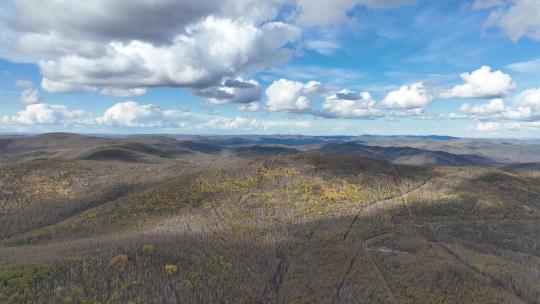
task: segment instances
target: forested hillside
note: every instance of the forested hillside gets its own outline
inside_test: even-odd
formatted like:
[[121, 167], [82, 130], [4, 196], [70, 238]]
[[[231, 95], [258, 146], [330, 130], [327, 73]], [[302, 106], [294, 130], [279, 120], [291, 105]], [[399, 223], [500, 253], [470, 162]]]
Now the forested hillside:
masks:
[[[423, 166], [399, 164], [372, 155], [331, 150], [311, 146], [255, 144], [229, 145], [216, 142], [146, 137], [126, 139], [63, 140], [54, 146], [14, 144], [10, 138], [9, 149], [0, 150], [3, 160], [0, 166], [0, 303], [540, 303], [540, 170], [533, 166], [486, 167], [469, 163], [464, 166], [456, 164]], [[449, 152], [439, 154], [448, 159]], [[36, 158], [35, 151], [44, 152]]]

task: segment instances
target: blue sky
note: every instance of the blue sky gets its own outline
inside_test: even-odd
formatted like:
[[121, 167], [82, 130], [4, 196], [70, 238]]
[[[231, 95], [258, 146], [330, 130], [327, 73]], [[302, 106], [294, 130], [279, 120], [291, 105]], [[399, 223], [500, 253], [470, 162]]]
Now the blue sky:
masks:
[[68, 1], [13, 0], [0, 3], [0, 133], [65, 131], [92, 133], [266, 134], [286, 133], [316, 135], [347, 134], [433, 134], [475, 137], [540, 137], [540, 0], [415, 1], [411, 0], [289, 0], [261, 1], [160, 0], [148, 1], [106, 0]]

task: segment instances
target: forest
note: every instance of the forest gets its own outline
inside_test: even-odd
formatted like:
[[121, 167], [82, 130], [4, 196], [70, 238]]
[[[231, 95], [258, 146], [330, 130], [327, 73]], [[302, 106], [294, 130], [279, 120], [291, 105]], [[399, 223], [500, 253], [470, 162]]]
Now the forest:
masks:
[[[425, 303], [540, 303], [540, 168], [534, 158], [540, 143], [504, 143], [505, 151], [529, 151], [522, 160], [498, 149], [504, 145], [492, 140], [481, 149], [467, 148], [479, 143], [457, 139], [403, 138], [397, 143], [395, 138], [249, 137], [244, 138], [152, 136], [98, 137], [59, 133], [30, 136], [8, 136], [0, 138], [0, 303]], [[440, 149], [442, 140], [447, 149]]]

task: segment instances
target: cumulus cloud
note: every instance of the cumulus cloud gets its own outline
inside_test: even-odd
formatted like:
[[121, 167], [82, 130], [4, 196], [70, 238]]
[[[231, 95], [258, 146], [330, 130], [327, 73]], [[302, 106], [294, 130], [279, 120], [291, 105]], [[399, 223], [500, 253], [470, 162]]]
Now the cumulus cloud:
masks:
[[481, 122], [477, 124], [476, 129], [477, 131], [484, 132], [493, 132], [500, 131], [502, 124], [497, 122]]
[[536, 41], [540, 40], [540, 2], [536, 0], [516, 0], [508, 2], [508, 5], [503, 6], [493, 11], [488, 18], [486, 22], [487, 26], [493, 26], [498, 27], [504, 31], [513, 41], [516, 41], [523, 37], [527, 37]]
[[367, 119], [384, 116], [382, 112], [374, 107], [376, 103], [375, 101], [368, 92], [357, 93], [353, 91], [345, 89], [335, 94], [327, 96], [322, 106], [323, 110], [322, 115], [327, 117], [344, 118], [352, 119], [361, 118]]
[[168, 109], [164, 109], [157, 105], [151, 104], [142, 104], [132, 101], [125, 101], [112, 106], [104, 112], [104, 114], [94, 119], [93, 122], [94, 126], [124, 127], [137, 128], [160, 128], [183, 129], [208, 130], [209, 129], [221, 130], [238, 129], [251, 129], [264, 128], [265, 124], [260, 121], [242, 116], [231, 117], [223, 117], [216, 114], [209, 115], [205, 114], [199, 114], [177, 110]]
[[22, 91], [20, 97], [20, 102], [24, 104], [36, 104], [41, 102], [41, 99], [39, 95], [39, 91], [36, 89], [29, 88]]
[[409, 85], [402, 86], [397, 90], [390, 91], [382, 101], [378, 105], [379, 107], [399, 111], [399, 113], [406, 114], [415, 115], [420, 113], [432, 103], [433, 98], [426, 88], [423, 83], [420, 82]]
[[475, 105], [470, 105], [467, 103], [463, 104], [460, 108], [461, 112], [471, 115], [477, 115], [481, 116], [488, 115], [499, 114], [505, 111], [505, 107], [502, 99], [494, 99], [487, 103]]
[[227, 129], [236, 129], [241, 128], [253, 123], [253, 120], [250, 119], [242, 116], [238, 116], [232, 119], [221, 119], [222, 121], [222, 128]]
[[505, 115], [506, 119], [529, 121], [540, 120], [540, 88], [532, 88], [534, 89], [529, 89], [522, 92], [514, 98], [514, 103], [512, 108], [508, 109]]
[[62, 105], [47, 104], [41, 103], [43, 104], [31, 104], [26, 106], [25, 110], [19, 112], [13, 116], [4, 116], [2, 120], [6, 124], [37, 125], [61, 125], [65, 126], [69, 125], [82, 124], [86, 122], [85, 120], [88, 116], [88, 113], [80, 110], [69, 110], [66, 106]]
[[221, 1], [207, 0], [186, 0], [182, 1], [172, 0], [92, 0], [81, 3], [68, 0], [45, 1], [37, 0], [16, 0], [17, 15], [12, 19], [12, 27], [21, 31], [48, 34], [61, 33], [66, 37], [75, 37], [75, 41], [81, 38], [92, 38], [99, 41], [122, 41], [139, 40], [157, 43], [167, 43], [191, 24], [208, 16], [214, 16], [242, 20], [257, 24], [274, 19], [284, 5], [291, 5], [297, 9], [296, 20], [299, 24], [310, 25], [320, 25], [346, 21], [346, 13], [356, 6], [361, 5], [372, 8], [388, 8], [413, 3], [413, 0], [272, 0], [265, 1], [249, 0], [225, 0]]
[[[188, 0], [184, 1], [168, 0], [92, 0], [82, 3], [66, 0], [51, 1], [29, 0], [15, 0], [14, 14], [8, 17], [10, 50], [17, 54], [25, 54], [37, 61], [42, 75], [41, 87], [50, 92], [92, 91], [108, 96], [129, 97], [144, 94], [148, 88], [163, 86], [170, 87], [187, 87], [197, 93], [213, 95], [235, 95], [235, 98], [210, 98], [211, 103], [247, 103], [255, 101], [260, 93], [253, 89], [250, 93], [246, 88], [233, 88], [239, 92], [230, 93], [231, 87], [223, 85], [223, 81], [236, 75], [248, 75], [289, 59], [292, 55], [303, 30], [298, 26], [319, 26], [346, 20], [348, 11], [359, 5], [371, 8], [388, 8], [414, 2], [410, 0], [275, 0], [264, 1], [250, 0]], [[327, 39], [316, 39], [307, 41], [306, 46], [324, 54], [333, 52], [340, 45]], [[281, 11], [292, 8], [295, 13], [285, 19], [288, 23], [274, 21]]]
[[139, 104], [133, 101], [126, 101], [114, 105], [106, 110], [103, 115], [95, 119], [95, 122], [100, 125], [109, 126], [142, 127], [163, 127], [180, 128], [185, 126], [185, 121], [194, 119], [192, 113], [175, 110], [162, 109], [160, 106], [152, 104]]
[[460, 76], [464, 82], [463, 84], [454, 86], [452, 89], [441, 93], [439, 97], [444, 98], [496, 98], [505, 96], [517, 86], [510, 76], [500, 71], [496, 71], [492, 72], [490, 66], [482, 66], [481, 68], [470, 73], [462, 73]]
[[253, 103], [261, 99], [261, 89], [259, 83], [254, 80], [245, 80], [241, 78], [236, 78], [234, 79], [228, 79], [222, 82], [220, 85], [202, 89], [197, 89], [193, 90], [193, 94], [207, 98], [208, 102], [218, 105], [239, 103], [240, 104]]
[[[493, 113], [486, 113], [483, 115], [487, 115], [491, 114], [490, 118], [494, 119], [514, 121], [525, 121], [523, 122], [532, 121], [540, 121], [540, 88], [533, 89], [529, 89], [522, 92], [513, 98], [513, 103], [510, 107], [505, 107], [503, 111], [496, 111], [493, 108]], [[499, 104], [498, 108], [502, 107]]]
[[295, 131], [298, 129], [307, 129], [313, 127], [313, 123], [308, 120], [257, 120], [252, 123], [260, 129], [266, 130], [274, 128], [290, 128], [290, 130]]
[[112, 42], [108, 44], [106, 55], [95, 58], [87, 58], [77, 55], [64, 56], [56, 60], [40, 61], [39, 66], [44, 77], [42, 83], [44, 89], [53, 92], [76, 90], [86, 87], [142, 87], [165, 86], [192, 87], [209, 87], [231, 74], [258, 69], [283, 61], [291, 55], [291, 51], [281, 48], [286, 44], [296, 40], [301, 32], [298, 28], [279, 22], [266, 23], [260, 27], [247, 23], [212, 17], [208, 17], [200, 22], [188, 27], [185, 34], [175, 37], [171, 45], [156, 46], [150, 43], [135, 40], [128, 43]]
[[532, 109], [536, 112], [540, 112], [540, 88], [534, 88], [532, 89], [528, 89], [522, 92], [516, 97], [515, 102], [518, 106], [530, 107]]
[[540, 130], [540, 121], [534, 121], [532, 122], [481, 122], [476, 125], [476, 130], [482, 132], [488, 132], [498, 134], [503, 131], [523, 131], [525, 130], [536, 131]]
[[37, 0], [16, 0], [17, 15], [11, 21], [12, 27], [20, 31], [32, 33], [54, 34], [61, 33], [66, 37], [74, 37], [74, 41], [78, 40], [111, 41], [124, 41], [139, 40], [160, 43], [170, 42], [177, 34], [183, 32], [188, 25], [210, 15], [240, 19], [256, 23], [271, 19], [277, 14], [276, 6], [278, 1], [234, 0], [215, 1], [211, 0], [188, 0], [184, 1], [168, 0], [93, 0], [81, 2], [67, 0], [45, 1]]
[[476, 127], [477, 131], [492, 132], [499, 130], [502, 131], [532, 129], [533, 130], [540, 128], [540, 88], [534, 88], [523, 91], [513, 98], [513, 103], [509, 106], [505, 106], [501, 99], [494, 99], [488, 103], [480, 104], [472, 106], [468, 104], [463, 104], [460, 108], [461, 114], [450, 114], [446, 118], [455, 119], [475, 119], [480, 121]]
[[284, 79], [280, 79], [273, 82], [265, 91], [267, 98], [266, 108], [270, 111], [289, 112], [305, 112], [310, 110], [310, 102], [309, 98], [320, 94], [324, 91], [324, 87], [320, 82], [312, 81], [305, 83], [303, 83]]
[[174, 86], [200, 89], [218, 85], [224, 78], [244, 72], [253, 72], [285, 60], [293, 54], [285, 45], [297, 41], [302, 30], [294, 25], [272, 21], [285, 1], [275, 0], [261, 2], [254, 0], [197, 1], [155, 0], [121, 0], [117, 1], [93, 0], [80, 3], [64, 0], [55, 1], [15, 0], [15, 15], [10, 17], [9, 25], [15, 39], [10, 47], [16, 52], [37, 55], [42, 78], [42, 88], [50, 92], [64, 92], [86, 90], [99, 92], [104, 95], [125, 97], [141, 95], [147, 88], [158, 86]]
[[126, 101], [115, 104], [109, 108], [101, 115], [95, 117], [90, 113], [79, 110], [70, 109], [64, 105], [48, 104], [39, 104], [27, 105], [25, 109], [12, 116], [0, 116], [0, 126], [19, 126], [23, 127], [30, 126], [44, 126], [52, 128], [65, 127], [82, 127], [97, 130], [105, 128], [167, 129], [198, 130], [233, 130], [237, 129], [248, 130], [284, 130], [293, 132], [298, 129], [312, 128], [312, 122], [304, 120], [266, 120], [251, 118], [243, 116], [226, 117], [215, 114], [199, 114], [183, 111], [168, 109], [164, 109], [157, 105], [149, 104], [141, 104], [131, 101]]

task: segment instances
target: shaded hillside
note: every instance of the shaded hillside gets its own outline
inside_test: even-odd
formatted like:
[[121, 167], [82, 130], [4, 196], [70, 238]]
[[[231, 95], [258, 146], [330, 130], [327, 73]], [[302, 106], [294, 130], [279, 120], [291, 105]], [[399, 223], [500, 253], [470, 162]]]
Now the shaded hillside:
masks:
[[327, 153], [359, 155], [375, 158], [388, 161], [395, 163], [417, 165], [450, 166], [492, 166], [498, 163], [484, 157], [473, 155], [458, 155], [440, 151], [433, 151], [407, 147], [380, 147], [363, 145], [351, 142], [345, 143], [330, 143], [322, 146], [319, 151]]
[[381, 138], [371, 141], [366, 141], [366, 144], [385, 147], [394, 146], [405, 146], [434, 151], [442, 151], [454, 154], [472, 154], [492, 159], [498, 162], [506, 163], [540, 162], [540, 142], [531, 140], [510, 140], [488, 139], [458, 139], [447, 141], [419, 140], [409, 140], [405, 141], [399, 140], [394, 140], [386, 138]]
[[193, 141], [182, 141], [178, 143], [179, 146], [190, 150], [193, 151], [210, 154], [214, 154], [222, 152], [224, 149], [223, 147], [216, 145]]
[[296, 149], [276, 146], [269, 146], [251, 145], [253, 146], [239, 147], [233, 149], [233, 150], [237, 156], [244, 158], [260, 156], [272, 156], [299, 153], [300, 151]]
[[516, 164], [512, 164], [504, 166], [503, 168], [509, 170], [513, 170], [526, 169], [524, 170], [531, 169], [540, 169], [540, 163], [518, 163]]
[[167, 158], [181, 156], [192, 152], [182, 147], [179, 143], [169, 144], [147, 144], [132, 142], [127, 142], [129, 143], [116, 144], [94, 148], [82, 153], [81, 154], [80, 159], [93, 160], [102, 160], [135, 162], [140, 161], [159, 161], [154, 158]]
[[296, 146], [316, 144], [325, 143], [335, 141], [345, 141], [354, 139], [354, 136], [314, 136], [292, 135], [245, 135], [241, 136], [201, 136], [195, 137], [198, 141], [226, 146], [247, 145], [277, 145]]
[[130, 162], [143, 161], [145, 155], [142, 153], [138, 153], [134, 151], [126, 149], [114, 148], [101, 148], [95, 149], [86, 154], [81, 157], [81, 159], [90, 160], [115, 161], [123, 161]]

